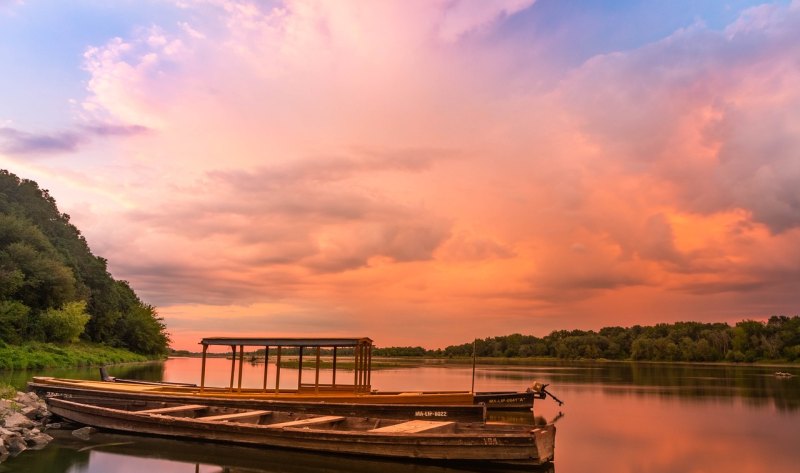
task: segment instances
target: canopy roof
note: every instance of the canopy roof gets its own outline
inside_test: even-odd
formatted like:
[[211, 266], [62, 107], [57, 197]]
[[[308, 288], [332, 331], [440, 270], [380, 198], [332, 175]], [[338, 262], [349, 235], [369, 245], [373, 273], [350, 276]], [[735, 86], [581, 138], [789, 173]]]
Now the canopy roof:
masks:
[[208, 337], [201, 340], [200, 344], [208, 346], [246, 346], [275, 347], [279, 346], [284, 347], [353, 347], [365, 344], [372, 345], [372, 340], [366, 337], [352, 338], [277, 338], [223, 337]]

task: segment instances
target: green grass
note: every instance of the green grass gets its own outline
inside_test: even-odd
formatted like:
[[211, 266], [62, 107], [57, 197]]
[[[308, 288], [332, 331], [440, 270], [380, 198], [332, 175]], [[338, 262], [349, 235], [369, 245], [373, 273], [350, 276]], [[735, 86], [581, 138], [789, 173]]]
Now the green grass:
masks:
[[148, 361], [148, 357], [123, 349], [88, 343], [60, 344], [31, 342], [20, 345], [10, 345], [0, 346], [0, 370], [17, 370], [70, 367], [89, 366], [97, 366], [116, 363]]
[[0, 382], [0, 399], [14, 399], [17, 392], [16, 388], [4, 382]]

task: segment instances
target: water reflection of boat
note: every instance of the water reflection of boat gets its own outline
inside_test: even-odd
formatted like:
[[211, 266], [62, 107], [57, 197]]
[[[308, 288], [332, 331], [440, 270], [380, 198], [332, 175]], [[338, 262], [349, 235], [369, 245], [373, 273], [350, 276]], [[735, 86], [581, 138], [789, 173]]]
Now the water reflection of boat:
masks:
[[52, 413], [66, 420], [99, 428], [124, 432], [227, 443], [298, 449], [319, 452], [388, 458], [434, 461], [466, 461], [508, 465], [538, 465], [552, 461], [554, 453], [555, 426], [528, 426], [499, 423], [465, 423], [443, 420], [406, 420], [302, 414], [290, 412], [223, 408], [200, 405], [146, 403], [133, 410], [115, 409], [51, 397], [46, 400]]
[[[282, 400], [300, 402], [350, 403], [356, 404], [461, 406], [483, 404], [492, 409], [531, 409], [535, 399], [543, 399], [547, 396], [546, 385], [537, 383], [523, 391], [482, 392], [464, 391], [418, 391], [386, 392], [373, 390], [371, 384], [372, 360], [372, 340], [368, 338], [206, 338], [201, 341], [203, 353], [199, 386], [178, 384], [143, 383], [114, 379], [101, 383], [82, 380], [35, 377], [28, 387], [40, 393], [87, 394], [93, 391], [112, 391], [135, 397], [136, 393], [162, 396], [166, 398], [177, 396], [202, 396], [229, 400], [246, 399]], [[276, 367], [274, 388], [267, 388], [269, 363], [264, 364], [262, 389], [242, 388], [242, 377], [245, 347], [262, 347], [268, 359], [271, 347], [275, 349]], [[230, 376], [229, 387], [206, 387], [205, 382], [205, 371], [207, 351], [210, 346], [230, 347], [233, 353]], [[303, 366], [304, 352], [309, 349], [314, 351], [314, 382], [303, 382], [303, 370], [298, 370], [296, 387], [291, 388], [281, 387], [281, 357], [285, 348], [296, 349], [299, 366]], [[353, 373], [348, 380], [337, 379], [340, 350], [353, 353], [352, 363]], [[332, 370], [330, 382], [320, 382], [321, 354], [323, 347], [332, 353]], [[238, 360], [238, 380], [235, 385], [237, 369]]]
[[[92, 435], [89, 440], [81, 440], [71, 435], [69, 430], [48, 430], [55, 439], [47, 448], [53, 452], [40, 452], [36, 455], [20, 455], [9, 462], [16, 471], [51, 473], [74, 471], [93, 473], [101, 471], [92, 461], [97, 460], [97, 465], [103, 465], [104, 456], [113, 455], [114, 459], [127, 465], [130, 471], [167, 471], [178, 473], [191, 473], [197, 470], [233, 473], [329, 473], [336, 471], [355, 473], [445, 473], [517, 471], [519, 469], [485, 464], [475, 465], [468, 463], [443, 466], [438, 464], [345, 456], [332, 457], [326, 454], [299, 451], [217, 444], [199, 441], [190, 442], [171, 439], [128, 435], [101, 431]], [[554, 473], [554, 463], [549, 463], [533, 469], [536, 473]], [[525, 471], [532, 471], [531, 467], [526, 467]]]
[[796, 376], [793, 374], [788, 372], [784, 372], [778, 371], [774, 373], [775, 378], [776, 377], [783, 378], [790, 378]]

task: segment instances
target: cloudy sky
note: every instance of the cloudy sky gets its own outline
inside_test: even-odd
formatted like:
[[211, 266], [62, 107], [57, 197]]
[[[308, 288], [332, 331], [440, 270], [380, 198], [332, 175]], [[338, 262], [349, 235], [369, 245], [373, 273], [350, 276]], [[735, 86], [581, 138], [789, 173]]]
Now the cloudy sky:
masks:
[[0, 0], [0, 166], [49, 190], [116, 278], [128, 280], [143, 300], [159, 307], [178, 348], [193, 348], [200, 337], [227, 334], [371, 336], [379, 344], [436, 347], [517, 332], [542, 336], [553, 330], [694, 320], [727, 322], [800, 312], [800, 1], [715, 1], [401, 0], [397, 1], [81, 0]]

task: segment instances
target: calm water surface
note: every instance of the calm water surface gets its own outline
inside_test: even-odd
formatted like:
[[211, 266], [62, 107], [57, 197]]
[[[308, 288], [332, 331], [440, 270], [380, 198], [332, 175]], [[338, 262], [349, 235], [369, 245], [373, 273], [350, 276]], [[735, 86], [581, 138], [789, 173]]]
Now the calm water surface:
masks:
[[[566, 402], [560, 407], [550, 400], [536, 402], [536, 415], [557, 420], [556, 461], [548, 471], [561, 473], [594, 472], [800, 472], [800, 376], [785, 379], [773, 377], [774, 367], [631, 363], [582, 363], [553, 362], [534, 365], [479, 365], [476, 377], [476, 390], [522, 390], [536, 380], [552, 384], [550, 390]], [[66, 431], [56, 432], [57, 439], [41, 451], [25, 453], [0, 465], [0, 472], [128, 473], [257, 472], [392, 472], [447, 473], [478, 470], [463, 466], [429, 466], [292, 452], [213, 445], [104, 433], [95, 434], [90, 441], [79, 440]], [[472, 367], [464, 365], [426, 364], [373, 371], [373, 387], [382, 390], [423, 389], [470, 389]], [[112, 367], [110, 373], [115, 376], [155, 380], [199, 382], [199, 359], [174, 357], [166, 362]], [[97, 379], [96, 369], [40, 373], [0, 372], [0, 380], [21, 386], [34, 374]], [[209, 359], [207, 384], [228, 385], [230, 374], [229, 360]], [[245, 365], [245, 385], [261, 387], [263, 365]], [[296, 371], [281, 369], [281, 387], [296, 385]], [[315, 372], [304, 369], [304, 380], [311, 381]], [[779, 368], [800, 375], [800, 367]], [[330, 379], [330, 372], [322, 372], [322, 380]]]

